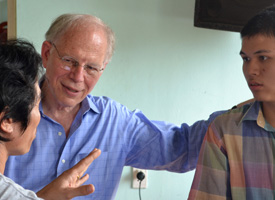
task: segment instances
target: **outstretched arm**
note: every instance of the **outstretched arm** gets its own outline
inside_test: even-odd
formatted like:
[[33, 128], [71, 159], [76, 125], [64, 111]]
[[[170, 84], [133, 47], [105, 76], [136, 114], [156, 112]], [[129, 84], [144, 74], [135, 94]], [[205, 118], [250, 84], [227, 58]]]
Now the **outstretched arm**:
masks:
[[74, 198], [72, 197], [80, 196], [84, 196], [93, 193], [95, 189], [93, 185], [91, 184], [82, 186], [82, 184], [88, 180], [89, 176], [88, 174], [83, 175], [87, 169], [90, 165], [101, 153], [102, 152], [98, 149], [94, 149], [89, 155], [80, 161], [80, 162], [70, 169], [64, 172], [56, 179], [49, 184], [37, 193], [37, 196], [44, 199], [49, 200], [68, 200]]

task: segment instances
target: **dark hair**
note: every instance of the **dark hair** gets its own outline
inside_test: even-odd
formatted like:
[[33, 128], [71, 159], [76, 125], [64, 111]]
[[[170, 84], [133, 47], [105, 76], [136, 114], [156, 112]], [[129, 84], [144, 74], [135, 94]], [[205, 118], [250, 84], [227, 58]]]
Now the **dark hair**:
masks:
[[261, 11], [249, 20], [246, 24], [242, 29], [241, 32], [241, 38], [246, 37], [251, 37], [257, 35], [264, 35], [270, 37], [275, 37], [275, 4]]
[[[35, 103], [37, 95], [35, 87], [35, 84], [38, 79], [39, 72], [42, 67], [42, 63], [40, 55], [36, 51], [33, 45], [27, 41], [20, 39], [22, 40], [10, 40], [4, 43], [0, 43], [0, 112], [4, 112], [4, 115], [0, 121], [1, 124], [4, 119], [11, 119], [15, 122], [19, 122], [21, 124], [22, 134], [26, 129], [29, 123], [30, 113]], [[0, 136], [0, 140], [5, 141], [10, 141], [2, 135], [6, 134], [0, 129], [2, 136]]]

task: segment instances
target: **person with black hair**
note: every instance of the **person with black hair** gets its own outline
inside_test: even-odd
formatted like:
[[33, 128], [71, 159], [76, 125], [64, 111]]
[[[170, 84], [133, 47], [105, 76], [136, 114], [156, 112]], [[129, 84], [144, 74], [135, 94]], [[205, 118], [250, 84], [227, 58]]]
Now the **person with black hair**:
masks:
[[200, 153], [192, 186], [188, 199], [213, 199], [217, 200], [224, 199], [274, 199], [275, 195], [274, 191], [275, 187], [274, 171], [275, 161], [275, 139], [274, 135], [275, 131], [275, 30], [275, 7], [274, 5], [265, 9], [250, 19], [241, 31], [242, 45], [240, 55], [243, 60], [243, 73], [249, 87], [254, 96], [255, 102], [233, 110], [218, 117], [211, 124], [204, 139]]
[[[24, 40], [12, 40], [5, 43], [0, 43], [0, 199], [10, 199], [14, 200], [31, 199], [51, 199], [62, 200], [70, 199], [76, 196], [91, 194], [95, 190], [93, 185], [82, 185], [88, 179], [88, 175], [83, 175], [88, 167], [100, 154], [100, 150], [95, 150], [71, 169], [61, 174], [58, 178], [35, 194], [34, 192], [25, 189], [4, 175], [5, 165], [9, 156], [26, 154], [29, 150], [36, 135], [36, 131], [40, 120], [39, 104], [41, 99], [41, 92], [38, 83], [38, 78], [39, 72], [42, 68], [40, 55], [36, 51], [32, 44]], [[31, 168], [28, 175], [32, 176]]]

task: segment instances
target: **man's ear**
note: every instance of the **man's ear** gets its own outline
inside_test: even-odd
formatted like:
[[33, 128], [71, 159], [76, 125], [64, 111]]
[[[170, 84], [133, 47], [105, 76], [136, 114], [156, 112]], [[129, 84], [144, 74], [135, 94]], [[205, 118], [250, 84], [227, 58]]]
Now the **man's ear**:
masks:
[[48, 41], [44, 41], [42, 45], [41, 51], [42, 63], [45, 69], [47, 66], [47, 62], [49, 58], [51, 48], [52, 44]]
[[2, 131], [6, 133], [10, 133], [9, 134], [13, 132], [13, 127], [14, 129], [13, 124], [13, 120], [9, 118], [10, 119], [5, 119], [1, 122], [0, 126]]
[[103, 67], [105, 71], [106, 65], [107, 67], [108, 62], [104, 62]]

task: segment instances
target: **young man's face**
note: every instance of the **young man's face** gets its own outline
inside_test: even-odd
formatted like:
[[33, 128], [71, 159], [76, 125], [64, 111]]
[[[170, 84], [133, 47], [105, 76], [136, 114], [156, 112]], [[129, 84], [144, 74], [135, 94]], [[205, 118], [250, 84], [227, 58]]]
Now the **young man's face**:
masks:
[[242, 48], [240, 54], [243, 59], [243, 72], [249, 87], [253, 94], [255, 99], [258, 101], [267, 102], [275, 102], [275, 37], [270, 37], [262, 35], [258, 35], [251, 37], [244, 37], [242, 40]]
[[6, 148], [8, 149], [9, 155], [20, 155], [29, 152], [32, 143], [36, 136], [36, 133], [37, 127], [40, 121], [41, 116], [40, 115], [39, 106], [41, 93], [40, 88], [38, 84], [38, 82], [36, 82], [35, 87], [36, 87], [37, 97], [35, 104], [30, 113], [30, 120], [28, 125], [26, 129], [23, 134], [22, 131], [21, 124], [18, 122], [14, 122], [10, 125], [13, 127], [12, 130], [13, 137], [10, 141], [6, 143]]

